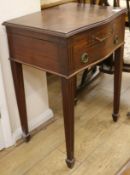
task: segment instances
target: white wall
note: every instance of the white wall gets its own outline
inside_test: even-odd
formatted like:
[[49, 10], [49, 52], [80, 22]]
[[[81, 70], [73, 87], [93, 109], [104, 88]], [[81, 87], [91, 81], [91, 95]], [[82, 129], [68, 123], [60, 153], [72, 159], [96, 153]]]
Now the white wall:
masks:
[[[12, 77], [9, 60], [7, 59], [9, 58], [7, 41], [5, 28], [1, 25], [1, 23], [12, 18], [15, 18], [21, 16], [38, 11], [40, 11], [40, 0], [0, 0], [0, 62], [2, 69], [3, 74], [4, 84], [7, 100], [10, 122], [13, 135], [17, 138], [21, 135], [19, 116], [16, 101], [14, 90]], [[29, 67], [25, 66], [23, 66], [24, 72], [25, 90], [27, 105], [27, 110], [30, 128], [31, 129], [32, 129], [38, 126], [38, 125], [52, 117], [52, 111], [49, 109], [48, 104], [47, 86], [46, 81], [46, 75], [45, 73]]]
[[6, 100], [6, 96], [4, 86], [2, 74], [1, 67], [1, 63], [0, 65], [0, 149], [2, 149], [10, 146], [14, 144], [15, 143], [15, 139], [14, 141], [11, 130], [11, 126], [10, 123], [8, 110]]

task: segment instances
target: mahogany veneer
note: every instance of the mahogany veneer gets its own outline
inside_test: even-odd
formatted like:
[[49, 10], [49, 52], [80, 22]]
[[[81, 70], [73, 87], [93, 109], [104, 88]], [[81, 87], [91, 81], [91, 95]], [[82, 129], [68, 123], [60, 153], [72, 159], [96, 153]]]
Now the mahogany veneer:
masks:
[[10, 58], [15, 87], [16, 95], [24, 138], [28, 141], [30, 137], [28, 130], [27, 115], [26, 110], [22, 68], [22, 63], [57, 75], [61, 77], [63, 100], [63, 105], [64, 119], [66, 142], [67, 156], [66, 160], [68, 167], [72, 168], [75, 162], [74, 155], [74, 106], [75, 88], [76, 74], [91, 65], [97, 64], [115, 52], [115, 61], [114, 84], [114, 97], [113, 116], [113, 120], [117, 121], [119, 114], [121, 79], [123, 56], [124, 35], [125, 17], [126, 9], [114, 8], [107, 6], [102, 7], [102, 6], [72, 3], [57, 6], [46, 10], [5, 22], [4, 25], [6, 26], [8, 38], [10, 54]]

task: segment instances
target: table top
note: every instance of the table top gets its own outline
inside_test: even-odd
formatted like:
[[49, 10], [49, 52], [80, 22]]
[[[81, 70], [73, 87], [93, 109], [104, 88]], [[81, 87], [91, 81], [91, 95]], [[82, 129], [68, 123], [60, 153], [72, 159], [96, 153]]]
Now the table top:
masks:
[[108, 22], [114, 18], [115, 18], [121, 14], [126, 12], [126, 8], [120, 9], [122, 8], [114, 8], [110, 6], [102, 6], [86, 4], [79, 4], [75, 2], [73, 3], [69, 3], [60, 5], [50, 8], [44, 10], [40, 12], [38, 12], [18, 18], [5, 22], [4, 25], [13, 27], [24, 28], [27, 30], [32, 30], [49, 34], [62, 37], [68, 37], [85, 30], [91, 28], [95, 26], [101, 25]]

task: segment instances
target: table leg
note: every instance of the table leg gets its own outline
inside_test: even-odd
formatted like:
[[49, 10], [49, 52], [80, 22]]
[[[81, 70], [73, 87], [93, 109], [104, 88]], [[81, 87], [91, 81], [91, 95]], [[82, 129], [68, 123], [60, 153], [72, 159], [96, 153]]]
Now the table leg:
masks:
[[114, 62], [115, 66], [114, 64], [115, 69], [113, 70], [115, 70], [114, 73], [114, 101], [113, 108], [113, 112], [112, 117], [113, 115], [113, 119], [116, 123], [117, 119], [118, 121], [119, 115], [120, 99], [121, 87], [122, 72], [123, 60], [123, 59], [123, 46], [119, 48], [115, 51], [115, 64]]
[[21, 125], [23, 133], [23, 136], [26, 142], [28, 142], [30, 139], [30, 135], [28, 129], [27, 115], [26, 108], [25, 96], [24, 85], [23, 79], [22, 64], [12, 61], [11, 62], [11, 66], [12, 72], [14, 83], [16, 98], [19, 112]]
[[64, 122], [65, 132], [66, 143], [67, 157], [66, 162], [68, 167], [71, 168], [73, 167], [75, 162], [74, 155], [74, 105], [75, 89], [75, 76], [69, 79], [62, 78], [62, 89], [63, 105]]
[[120, 7], [120, 1], [118, 0], [114, 0], [113, 5], [115, 7]]

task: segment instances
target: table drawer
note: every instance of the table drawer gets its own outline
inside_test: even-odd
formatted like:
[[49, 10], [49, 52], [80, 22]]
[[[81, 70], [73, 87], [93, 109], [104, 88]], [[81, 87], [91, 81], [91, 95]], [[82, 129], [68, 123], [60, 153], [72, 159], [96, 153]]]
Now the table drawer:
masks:
[[97, 27], [93, 29], [79, 35], [74, 38], [73, 39], [73, 46], [72, 59], [74, 64], [74, 70], [76, 70], [84, 67], [106, 57], [116, 48], [124, 41], [124, 31], [123, 33], [124, 21], [122, 20], [122, 16], [121, 16], [117, 19], [112, 21], [111, 23], [105, 24], [102, 26]]

